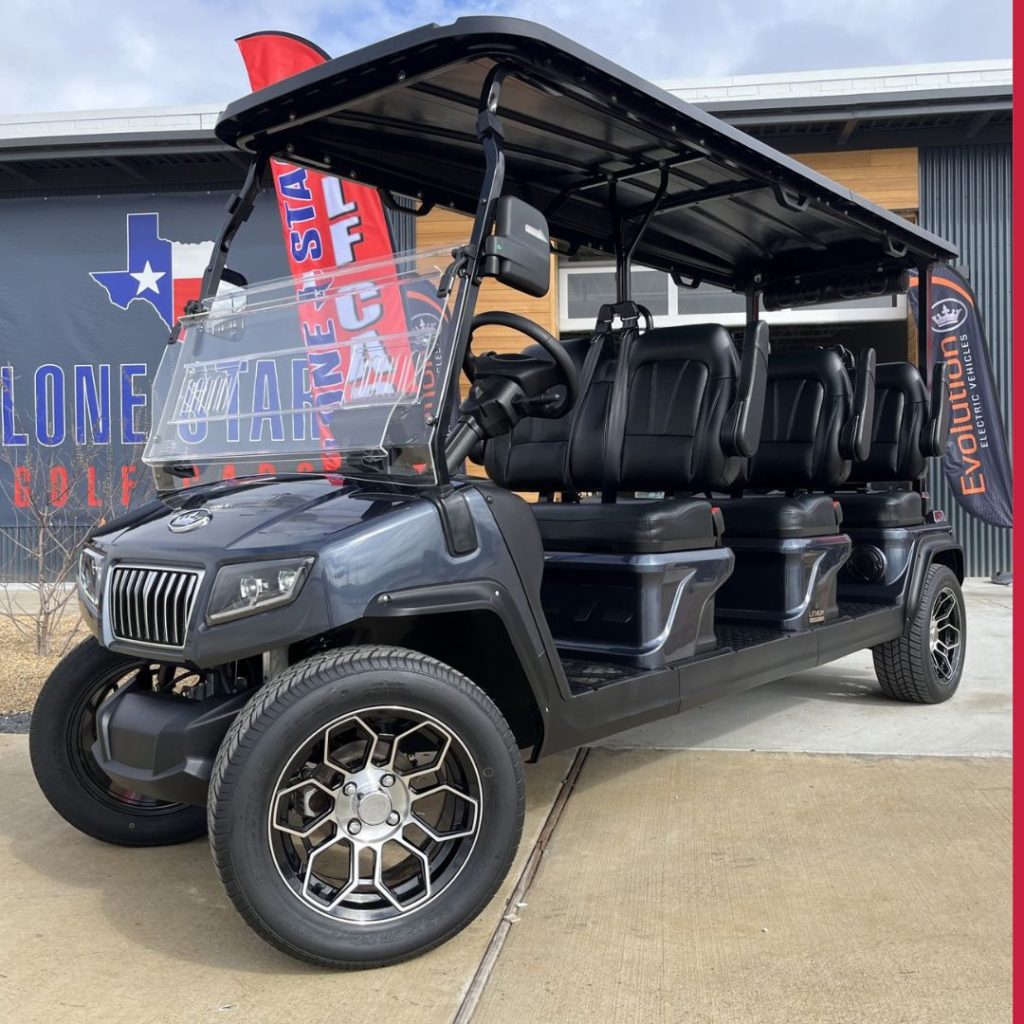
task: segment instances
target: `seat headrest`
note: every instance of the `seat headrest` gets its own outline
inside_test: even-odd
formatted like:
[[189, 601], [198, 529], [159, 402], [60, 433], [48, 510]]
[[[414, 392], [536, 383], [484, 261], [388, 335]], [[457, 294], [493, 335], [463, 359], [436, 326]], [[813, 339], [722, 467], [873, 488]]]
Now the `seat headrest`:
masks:
[[768, 363], [768, 375], [770, 380], [790, 379], [817, 380], [826, 385], [832, 384], [835, 389], [847, 390], [849, 385], [847, 372], [841, 354], [834, 348], [816, 348], [778, 353], [773, 353]]
[[709, 323], [682, 326], [655, 328], [640, 335], [633, 349], [631, 361], [634, 367], [646, 362], [684, 360], [698, 360], [707, 364], [712, 378], [736, 374], [738, 369], [738, 356], [730, 334], [722, 325]]
[[926, 388], [918, 368], [909, 362], [878, 363], [876, 370], [876, 389], [899, 390], [914, 401], [926, 401]]
[[876, 373], [876, 400], [873, 419], [872, 441], [868, 456], [863, 462], [855, 464], [849, 478], [850, 483], [893, 482], [919, 479], [926, 472], [928, 455], [934, 454], [923, 445], [929, 422], [928, 393], [918, 368], [908, 361], [877, 364]]

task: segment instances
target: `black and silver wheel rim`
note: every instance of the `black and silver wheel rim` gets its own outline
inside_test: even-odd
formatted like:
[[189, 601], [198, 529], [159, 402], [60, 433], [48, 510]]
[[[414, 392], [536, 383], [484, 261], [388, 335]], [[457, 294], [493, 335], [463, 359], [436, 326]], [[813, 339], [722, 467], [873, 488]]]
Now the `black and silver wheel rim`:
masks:
[[467, 747], [451, 728], [423, 712], [404, 707], [369, 707], [337, 718], [311, 735], [294, 751], [278, 778], [269, 806], [267, 840], [281, 880], [305, 907], [336, 920], [359, 925], [393, 922], [423, 908], [451, 885], [470, 857], [480, 832], [483, 805], [479, 771]]
[[959, 601], [951, 588], [945, 586], [937, 595], [932, 606], [929, 633], [929, 651], [933, 669], [941, 682], [948, 683], [954, 679], [959, 668], [962, 649], [962, 618]]
[[93, 754], [93, 746], [97, 739], [97, 714], [102, 704], [130, 685], [142, 685], [153, 689], [159, 677], [162, 681], [162, 688], [177, 689], [195, 681], [196, 674], [188, 670], [140, 662], [117, 665], [97, 677], [85, 688], [70, 717], [68, 739], [72, 769], [82, 785], [94, 798], [112, 809], [136, 816], [160, 816], [178, 811], [187, 805], [164, 801], [130, 790], [116, 783], [102, 771]]

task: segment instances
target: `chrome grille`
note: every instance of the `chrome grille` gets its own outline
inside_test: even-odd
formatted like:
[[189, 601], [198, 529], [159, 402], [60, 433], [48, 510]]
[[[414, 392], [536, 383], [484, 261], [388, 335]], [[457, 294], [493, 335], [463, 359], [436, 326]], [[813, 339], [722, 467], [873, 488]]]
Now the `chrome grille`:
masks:
[[187, 629], [197, 594], [201, 573], [191, 570], [177, 570], [139, 566], [118, 566], [113, 571], [108, 591], [107, 612], [115, 638], [141, 643], [180, 648], [184, 645]]

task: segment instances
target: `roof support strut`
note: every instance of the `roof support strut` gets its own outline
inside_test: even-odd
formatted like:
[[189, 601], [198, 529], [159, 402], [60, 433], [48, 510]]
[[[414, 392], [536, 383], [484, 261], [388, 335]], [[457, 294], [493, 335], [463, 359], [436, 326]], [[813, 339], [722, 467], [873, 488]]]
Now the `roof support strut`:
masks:
[[484, 80], [479, 103], [476, 130], [485, 155], [485, 168], [472, 230], [468, 244], [455, 252], [457, 273], [461, 280], [452, 310], [450, 331], [453, 342], [452, 357], [441, 383], [437, 404], [437, 420], [430, 441], [432, 460], [441, 485], [446, 484], [462, 459], [455, 444], [446, 445], [453, 408], [458, 395], [458, 380], [467, 352], [472, 326], [472, 315], [480, 285], [485, 241], [493, 227], [498, 199], [501, 195], [505, 179], [504, 130], [497, 112], [503, 82], [511, 68], [496, 63]]
[[232, 242], [239, 229], [252, 213], [268, 162], [266, 155], [262, 153], [254, 157], [240, 190], [232, 195], [228, 203], [228, 217], [215, 242], [210, 261], [204, 272], [198, 302], [194, 302], [186, 312], [191, 313], [198, 312], [200, 304], [205, 300], [214, 296], [224, 275], [228, 253]]
[[[660, 170], [660, 182], [654, 197], [642, 212], [623, 217], [618, 207], [617, 183], [614, 179], [610, 183], [610, 198], [615, 221], [616, 278], [617, 303], [623, 303], [631, 298], [631, 287], [630, 274], [632, 259], [637, 246], [658, 210], [667, 192], [669, 177], [669, 167], [663, 163]], [[639, 218], [640, 222], [633, 233], [632, 238], [627, 241], [628, 225]]]

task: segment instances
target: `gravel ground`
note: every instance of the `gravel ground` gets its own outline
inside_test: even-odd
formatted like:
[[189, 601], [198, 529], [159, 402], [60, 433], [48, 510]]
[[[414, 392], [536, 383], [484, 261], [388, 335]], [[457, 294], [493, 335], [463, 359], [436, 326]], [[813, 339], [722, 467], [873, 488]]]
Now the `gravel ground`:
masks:
[[20, 712], [12, 714], [0, 714], [0, 734], [7, 733], [11, 734], [26, 733], [29, 731], [29, 726], [31, 715], [29, 712]]
[[69, 648], [85, 638], [87, 632], [76, 611], [64, 616], [52, 645], [52, 655], [44, 657], [34, 654], [34, 640], [31, 634], [25, 635], [18, 625], [26, 630], [31, 629], [31, 620], [25, 616], [17, 625], [9, 620], [0, 619], [0, 732], [24, 730], [10, 727], [10, 722], [24, 717], [27, 724], [27, 716], [19, 714], [30, 712], [40, 688], [54, 666]]

